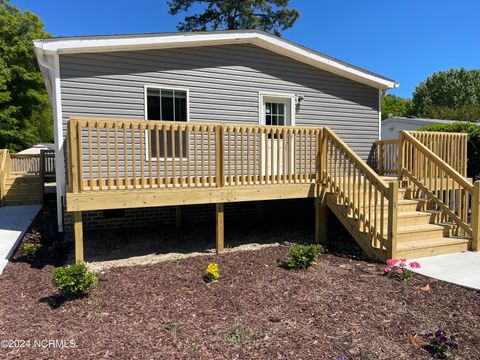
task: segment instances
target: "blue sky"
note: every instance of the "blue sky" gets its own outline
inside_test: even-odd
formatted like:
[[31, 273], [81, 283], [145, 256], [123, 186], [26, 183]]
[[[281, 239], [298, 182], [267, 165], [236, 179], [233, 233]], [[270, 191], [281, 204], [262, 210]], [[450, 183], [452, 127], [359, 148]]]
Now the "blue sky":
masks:
[[[301, 11], [301, 16], [293, 28], [283, 33], [284, 37], [300, 44], [396, 80], [402, 85], [390, 93], [410, 97], [416, 85], [433, 72], [453, 67], [480, 68], [480, 0], [399, 0], [395, 1], [375, 0], [291, 0], [291, 6]], [[184, 15], [174, 17], [168, 14], [166, 0], [84, 0], [80, 1], [66, 0], [52, 0], [40, 1], [14, 0], [11, 2], [24, 10], [28, 9], [40, 16], [45, 23], [47, 31], [57, 36], [111, 34], [175, 31], [177, 23]]]

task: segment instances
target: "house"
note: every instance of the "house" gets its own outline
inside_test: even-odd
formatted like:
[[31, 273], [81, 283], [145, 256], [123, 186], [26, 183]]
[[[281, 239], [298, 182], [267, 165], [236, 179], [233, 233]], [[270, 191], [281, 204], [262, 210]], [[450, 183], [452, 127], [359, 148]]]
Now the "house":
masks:
[[416, 130], [422, 127], [438, 124], [447, 124], [457, 122], [456, 120], [451, 120], [431, 119], [411, 117], [397, 117], [393, 116], [383, 120], [381, 124], [381, 139], [385, 140], [390, 139], [398, 139], [400, 131]]
[[[316, 238], [320, 241], [326, 237], [327, 207], [340, 219], [367, 254], [377, 258], [471, 249], [476, 247], [477, 230], [464, 213], [452, 215], [450, 207], [466, 209], [475, 189], [455, 173], [448, 173], [450, 184], [463, 189], [465, 196], [454, 203], [443, 204], [444, 220], [451, 222], [447, 231], [463, 237], [448, 238], [446, 228], [426, 213], [423, 199], [408, 199], [410, 192], [399, 188], [399, 180], [382, 178], [365, 163], [375, 141], [379, 140], [381, 115], [380, 100], [383, 92], [398, 86], [395, 81], [261, 31], [247, 30], [53, 38], [34, 41], [36, 54], [53, 106], [54, 114], [58, 223], [60, 230], [66, 229], [71, 218], [77, 261], [83, 261], [83, 229], [96, 224], [133, 226], [138, 219], [158, 218], [168, 208], [190, 205], [215, 207], [217, 252], [223, 249], [224, 205], [267, 200], [312, 199], [316, 210]], [[398, 173], [407, 178], [410, 186], [424, 189], [411, 158], [405, 153]], [[418, 135], [404, 134], [402, 140], [413, 153], [425, 151]], [[424, 225], [420, 230], [403, 228], [413, 220]], [[121, 209], [120, 221], [112, 224], [111, 212]], [[432, 168], [441, 166], [437, 157], [430, 157]], [[443, 186], [430, 189], [434, 194], [443, 190]], [[427, 151], [436, 154], [431, 146]]]

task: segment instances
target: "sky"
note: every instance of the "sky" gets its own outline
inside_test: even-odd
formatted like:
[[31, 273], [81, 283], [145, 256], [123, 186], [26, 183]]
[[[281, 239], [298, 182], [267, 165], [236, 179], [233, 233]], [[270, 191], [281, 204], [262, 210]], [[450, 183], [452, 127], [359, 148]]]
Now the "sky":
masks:
[[[376, 0], [290, 0], [290, 7], [298, 9], [302, 15], [293, 27], [282, 34], [284, 38], [395, 80], [400, 83], [400, 88], [388, 92], [403, 97], [411, 97], [416, 85], [434, 72], [451, 68], [480, 69], [480, 0], [398, 0], [394, 1]], [[47, 31], [56, 36], [95, 35], [176, 31], [176, 24], [186, 15], [169, 16], [167, 0], [43, 0], [12, 0], [12, 4], [19, 6], [23, 10], [29, 10], [39, 15], [45, 24]]]

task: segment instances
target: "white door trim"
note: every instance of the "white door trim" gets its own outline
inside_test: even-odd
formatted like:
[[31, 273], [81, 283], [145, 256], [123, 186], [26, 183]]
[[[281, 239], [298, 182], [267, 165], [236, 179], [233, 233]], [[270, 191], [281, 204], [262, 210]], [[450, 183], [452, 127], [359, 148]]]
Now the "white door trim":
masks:
[[264, 110], [264, 99], [270, 97], [274, 98], [289, 99], [290, 101], [290, 125], [295, 127], [295, 101], [296, 95], [291, 93], [271, 92], [259, 91], [259, 125], [265, 125]]

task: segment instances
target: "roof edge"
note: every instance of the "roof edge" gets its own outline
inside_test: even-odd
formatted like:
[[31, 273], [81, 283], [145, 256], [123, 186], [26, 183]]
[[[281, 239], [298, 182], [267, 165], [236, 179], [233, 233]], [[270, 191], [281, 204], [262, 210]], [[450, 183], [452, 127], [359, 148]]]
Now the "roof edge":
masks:
[[182, 47], [234, 44], [239, 43], [250, 43], [297, 60], [350, 79], [383, 90], [396, 88], [400, 85], [395, 81], [342, 61], [276, 36], [256, 30], [216, 31], [179, 33], [166, 33], [96, 36], [39, 39], [34, 41], [37, 57], [41, 54], [66, 54], [104, 52]]

